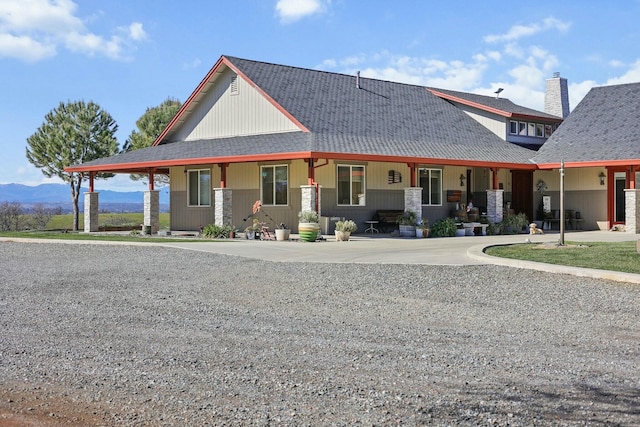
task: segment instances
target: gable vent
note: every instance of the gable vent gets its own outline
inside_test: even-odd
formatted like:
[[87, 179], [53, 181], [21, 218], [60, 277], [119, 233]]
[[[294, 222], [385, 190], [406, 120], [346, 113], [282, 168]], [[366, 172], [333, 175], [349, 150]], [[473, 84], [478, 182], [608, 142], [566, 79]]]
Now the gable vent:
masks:
[[230, 93], [233, 94], [238, 94], [238, 84], [237, 77], [238, 77], [235, 73], [233, 76], [232, 74], [230, 85]]

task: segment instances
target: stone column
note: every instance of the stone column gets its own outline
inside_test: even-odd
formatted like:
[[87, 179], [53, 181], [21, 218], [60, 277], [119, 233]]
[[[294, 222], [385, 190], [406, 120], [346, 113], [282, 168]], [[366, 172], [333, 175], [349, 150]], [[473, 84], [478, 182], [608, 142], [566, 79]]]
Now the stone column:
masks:
[[218, 226], [233, 225], [232, 198], [232, 190], [228, 188], [214, 188], [214, 205], [215, 207], [214, 224]]
[[98, 217], [99, 211], [99, 192], [84, 192], [84, 232], [95, 232], [99, 231], [99, 221]]
[[[300, 187], [301, 189], [301, 211], [316, 211], [316, 187], [313, 185], [304, 185]], [[318, 211], [320, 211], [320, 200], [318, 200]], [[317, 213], [320, 215], [320, 212]]]
[[159, 229], [159, 190], [152, 190], [150, 191], [144, 191], [144, 220], [143, 224], [145, 230], [150, 228], [150, 233], [154, 234], [158, 233]]
[[503, 198], [504, 190], [499, 189], [497, 190], [487, 190], [487, 216], [490, 221], [494, 223], [502, 222], [503, 218]]
[[640, 189], [625, 189], [625, 226], [626, 232], [635, 234], [640, 233]]
[[422, 187], [408, 187], [404, 189], [404, 211], [411, 211], [416, 214], [418, 219], [422, 218]]

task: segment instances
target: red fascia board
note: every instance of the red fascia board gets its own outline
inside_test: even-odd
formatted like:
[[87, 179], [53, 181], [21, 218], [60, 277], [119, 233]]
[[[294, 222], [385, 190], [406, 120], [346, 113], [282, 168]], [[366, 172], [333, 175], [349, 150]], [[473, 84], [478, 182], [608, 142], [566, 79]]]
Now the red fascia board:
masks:
[[185, 102], [160, 135], [154, 141], [153, 146], [157, 146], [167, 135], [186, 112], [186, 111], [209, 83], [211, 79], [218, 71], [224, 65], [232, 70], [246, 81], [253, 87], [273, 105], [293, 122], [305, 133], [310, 131], [301, 123], [251, 80], [225, 57], [221, 56], [214, 66], [210, 70], [205, 77]]
[[456, 102], [486, 111], [490, 112], [506, 117], [512, 117], [512, 113], [486, 106], [487, 105], [477, 103], [461, 98], [448, 94], [429, 88], [427, 88], [430, 92], [439, 97], [445, 99]]
[[[609, 160], [587, 161], [580, 161], [574, 162], [568, 161], [564, 163], [565, 168], [574, 168], [597, 167], [617, 167], [640, 166], [640, 159], [629, 159], [627, 160]], [[543, 170], [554, 169], [559, 169], [561, 165], [560, 162], [555, 162], [553, 163], [542, 163], [537, 165], [539, 169]]]
[[485, 167], [490, 168], [494, 167], [524, 170], [533, 170], [537, 168], [535, 164], [475, 161], [460, 159], [447, 159], [420, 157], [394, 156], [366, 155], [355, 153], [316, 152], [289, 152], [287, 153], [261, 154], [242, 156], [213, 157], [182, 159], [174, 159], [157, 161], [116, 164], [108, 164], [88, 166], [78, 165], [65, 168], [66, 172], [108, 172], [147, 171], [154, 168], [167, 168], [171, 167], [207, 164], [254, 162], [268, 161], [310, 159], [327, 159], [349, 161], [370, 161], [383, 162], [428, 164], [450, 166]]
[[485, 111], [489, 112], [508, 118], [516, 118], [530, 120], [543, 121], [560, 123], [564, 120], [561, 118], [551, 118], [525, 114], [513, 113], [491, 107], [448, 94], [432, 89], [428, 88], [433, 94], [439, 97], [476, 108]]

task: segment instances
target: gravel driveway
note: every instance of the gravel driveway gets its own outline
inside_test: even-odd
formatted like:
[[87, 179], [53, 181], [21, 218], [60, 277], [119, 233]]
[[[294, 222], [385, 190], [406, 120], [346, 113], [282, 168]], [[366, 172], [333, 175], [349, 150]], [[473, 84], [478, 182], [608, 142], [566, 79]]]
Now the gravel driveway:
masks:
[[640, 286], [492, 266], [340, 265], [254, 261], [235, 257], [160, 247], [44, 244], [0, 242], [0, 426], [106, 426], [355, 425], [640, 425]]

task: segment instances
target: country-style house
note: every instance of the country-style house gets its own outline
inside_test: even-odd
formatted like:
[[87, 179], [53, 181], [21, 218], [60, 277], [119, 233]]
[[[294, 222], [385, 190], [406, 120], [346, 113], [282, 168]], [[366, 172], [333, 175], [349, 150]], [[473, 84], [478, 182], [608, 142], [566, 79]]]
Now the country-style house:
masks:
[[[474, 204], [483, 208], [491, 220], [500, 221], [507, 205], [515, 212], [524, 212], [532, 219], [537, 198], [536, 185], [542, 179], [548, 184], [551, 208], [558, 209], [559, 153], [578, 155], [567, 144], [561, 117], [518, 106], [506, 99], [417, 86], [222, 56], [192, 93], [152, 147], [72, 166], [66, 171], [90, 174], [90, 191], [85, 194], [85, 230], [97, 230], [98, 194], [93, 191], [93, 177], [97, 172], [170, 174], [171, 229], [192, 230], [210, 223], [242, 226], [256, 200], [261, 200], [265, 210], [276, 222], [288, 224], [296, 232], [298, 211], [310, 209], [318, 211], [324, 217], [348, 217], [361, 224], [382, 209], [413, 210], [432, 221], [448, 216], [458, 202], [465, 202], [473, 195]], [[625, 160], [621, 151], [616, 157], [602, 162], [573, 161], [571, 156], [563, 158], [568, 169], [566, 173], [566, 207], [582, 212], [584, 228], [596, 228], [596, 220], [618, 221], [616, 216], [607, 217], [610, 208], [594, 206], [593, 200], [606, 200], [620, 168], [633, 168], [640, 160]], [[150, 189], [145, 195], [145, 225], [158, 230], [158, 195], [150, 178]], [[599, 172], [607, 173], [609, 186], [600, 186]], [[556, 76], [548, 82], [566, 88], [566, 81]], [[581, 104], [567, 121], [582, 111]], [[459, 201], [446, 194], [462, 194]], [[547, 148], [547, 137], [555, 150]]]

